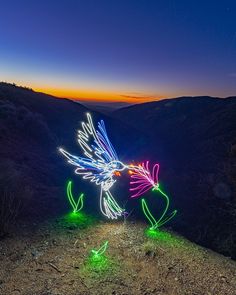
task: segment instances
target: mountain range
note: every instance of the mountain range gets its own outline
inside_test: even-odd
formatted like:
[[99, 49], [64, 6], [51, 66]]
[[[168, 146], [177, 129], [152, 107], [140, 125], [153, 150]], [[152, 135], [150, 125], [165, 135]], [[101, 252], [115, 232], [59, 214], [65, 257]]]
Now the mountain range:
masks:
[[[13, 225], [10, 219], [22, 220], [42, 220], [69, 208], [65, 200], [65, 184], [68, 178], [74, 180], [76, 192], [85, 191], [88, 210], [97, 214], [97, 188], [75, 176], [72, 169], [58, 153], [58, 147], [62, 146], [76, 154], [80, 153], [76, 140], [76, 132], [88, 111], [92, 114], [95, 121], [104, 119], [108, 134], [121, 159], [127, 162], [140, 163], [149, 159], [152, 164], [160, 162], [160, 184], [171, 198], [171, 207], [178, 210], [178, 216], [168, 225], [193, 241], [236, 259], [236, 128], [236, 96], [223, 99], [210, 97], [182, 97], [121, 107], [117, 109], [103, 109], [101, 114], [98, 107], [86, 106], [68, 99], [61, 99], [26, 88], [2, 82], [0, 86], [0, 175], [1, 208], [0, 219], [3, 227], [7, 216], [7, 228]], [[126, 204], [133, 220], [143, 218], [138, 200], [130, 200], [128, 190], [128, 176], [122, 175], [122, 179], [114, 189], [114, 194], [122, 204]], [[155, 198], [149, 198], [152, 208], [158, 210], [161, 205], [157, 203]], [[12, 215], [11, 211], [17, 212]]]

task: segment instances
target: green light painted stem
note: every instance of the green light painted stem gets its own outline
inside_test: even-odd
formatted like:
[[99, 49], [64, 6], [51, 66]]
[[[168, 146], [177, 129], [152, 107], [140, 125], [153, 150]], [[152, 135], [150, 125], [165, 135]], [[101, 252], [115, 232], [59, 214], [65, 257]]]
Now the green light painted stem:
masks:
[[165, 216], [169, 208], [169, 197], [160, 189], [159, 184], [152, 189], [154, 192], [155, 190], [160, 192], [162, 196], [164, 196], [166, 203], [165, 209], [164, 210], [162, 214], [158, 220], [156, 220], [150, 211], [145, 200], [143, 198], [142, 201], [142, 209], [145, 215], [149, 221], [151, 225], [151, 227], [150, 229], [154, 230], [160, 227], [169, 221], [176, 215], [177, 211], [178, 210], [174, 210], [169, 216]]
[[163, 195], [166, 201], [166, 206], [161, 216], [158, 220], [157, 223], [157, 228], [166, 214], [168, 210], [169, 206], [169, 197], [160, 189], [159, 184], [156, 188], [154, 187], [153, 191], [157, 190], [158, 191], [162, 194], [162, 197]]
[[103, 254], [106, 250], [108, 246], [108, 241], [104, 241], [106, 242], [97, 250], [92, 250], [92, 253], [97, 256], [99, 256]]
[[151, 225], [151, 228], [155, 228], [154, 227], [157, 223], [157, 222], [149, 210], [149, 209], [145, 200], [143, 199], [141, 200], [142, 208], [142, 209], [146, 217], [149, 221]]
[[67, 185], [67, 196], [71, 206], [72, 206], [74, 214], [75, 213], [76, 213], [80, 211], [83, 207], [83, 201], [84, 195], [82, 192], [78, 199], [76, 203], [75, 201], [72, 193], [72, 181], [69, 181]]

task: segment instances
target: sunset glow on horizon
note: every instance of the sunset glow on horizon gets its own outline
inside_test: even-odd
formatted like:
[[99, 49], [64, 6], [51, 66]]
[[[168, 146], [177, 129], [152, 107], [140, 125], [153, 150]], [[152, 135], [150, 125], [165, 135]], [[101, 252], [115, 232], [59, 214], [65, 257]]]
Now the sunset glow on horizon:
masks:
[[167, 98], [163, 96], [161, 97], [140, 95], [138, 96], [134, 94], [126, 94], [114, 93], [106, 91], [94, 91], [78, 89], [74, 89], [48, 88], [35, 88], [34, 90], [38, 92], [41, 92], [55, 96], [59, 98], [68, 98], [74, 100], [92, 102], [119, 102], [136, 103], [140, 103], [157, 100]]
[[[36, 92], [40, 92], [54, 96], [58, 98], [67, 98], [67, 99], [90, 102], [113, 102], [140, 103], [159, 100], [176, 96], [170, 93], [168, 94], [158, 95], [154, 93], [149, 93], [144, 91], [134, 92], [128, 89], [125, 89], [125, 87], [119, 91], [115, 89], [109, 88], [110, 85], [102, 85], [105, 90], [101, 89], [101, 85], [98, 90], [94, 87], [98, 88], [98, 84], [91, 88], [75, 87], [74, 85], [62, 86], [63, 81], [61, 81], [61, 86], [59, 86], [59, 82], [55, 81], [51, 82], [52, 86], [45, 81], [45, 85], [40, 83], [34, 82], [34, 79], [30, 82], [26, 82], [26, 78], [24, 82], [24, 80], [15, 78], [7, 80], [4, 82], [14, 83], [19, 86], [31, 88]], [[27, 79], [30, 81], [30, 78]], [[76, 82], [73, 83], [76, 85]]]

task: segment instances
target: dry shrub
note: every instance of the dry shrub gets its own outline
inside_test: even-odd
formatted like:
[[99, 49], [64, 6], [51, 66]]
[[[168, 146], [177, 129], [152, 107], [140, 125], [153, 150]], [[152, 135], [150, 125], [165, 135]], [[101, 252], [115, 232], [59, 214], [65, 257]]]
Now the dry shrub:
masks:
[[30, 198], [32, 194], [32, 191], [30, 187], [27, 183], [27, 180], [22, 171], [21, 167], [17, 167], [13, 161], [7, 159], [1, 162], [0, 167], [0, 237], [5, 235], [11, 230], [15, 223], [18, 216], [22, 209]]

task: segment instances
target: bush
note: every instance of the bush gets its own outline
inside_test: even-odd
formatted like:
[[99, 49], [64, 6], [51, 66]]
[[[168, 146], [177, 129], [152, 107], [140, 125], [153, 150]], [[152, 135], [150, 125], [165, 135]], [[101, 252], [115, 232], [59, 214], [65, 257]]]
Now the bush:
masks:
[[0, 165], [0, 237], [6, 235], [11, 229], [14, 225], [17, 218], [21, 210], [25, 205], [32, 194], [32, 190], [27, 184], [27, 180], [21, 171], [20, 167], [17, 167], [13, 161], [9, 160], [3, 160]]

